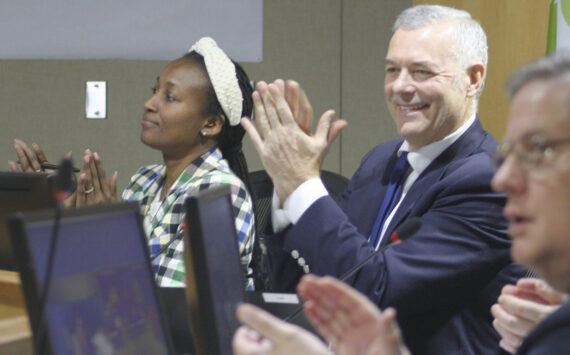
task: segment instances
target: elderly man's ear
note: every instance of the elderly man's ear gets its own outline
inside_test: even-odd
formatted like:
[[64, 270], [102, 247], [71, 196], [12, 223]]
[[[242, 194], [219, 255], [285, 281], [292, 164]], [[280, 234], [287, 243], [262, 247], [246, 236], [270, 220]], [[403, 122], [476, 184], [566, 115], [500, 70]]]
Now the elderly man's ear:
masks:
[[470, 97], [475, 96], [483, 84], [483, 80], [485, 76], [485, 67], [482, 63], [478, 63], [470, 66], [467, 70], [469, 81], [467, 91], [467, 96]]

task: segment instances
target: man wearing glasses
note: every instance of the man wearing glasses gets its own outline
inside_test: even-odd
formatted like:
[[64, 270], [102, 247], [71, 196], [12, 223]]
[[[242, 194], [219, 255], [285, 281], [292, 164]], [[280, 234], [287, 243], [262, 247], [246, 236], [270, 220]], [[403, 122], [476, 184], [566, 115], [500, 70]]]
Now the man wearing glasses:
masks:
[[[553, 287], [561, 292], [570, 293], [570, 91], [570, 53], [558, 53], [523, 67], [513, 75], [507, 86], [511, 103], [505, 143], [500, 146], [496, 155], [497, 171], [492, 181], [493, 189], [508, 194], [504, 214], [509, 222], [509, 235], [512, 239], [511, 257], [518, 263], [531, 267]], [[570, 302], [566, 302], [557, 311], [542, 322], [527, 336], [518, 350], [517, 354], [566, 354], [570, 349]], [[500, 324], [501, 314], [494, 312], [498, 319], [497, 328], [503, 337], [503, 348], [514, 351], [517, 345], [505, 341], [510, 335], [526, 330], [524, 325], [533, 325], [531, 316], [518, 313], [518, 320]], [[548, 300], [539, 300], [543, 304], [549, 304]]]

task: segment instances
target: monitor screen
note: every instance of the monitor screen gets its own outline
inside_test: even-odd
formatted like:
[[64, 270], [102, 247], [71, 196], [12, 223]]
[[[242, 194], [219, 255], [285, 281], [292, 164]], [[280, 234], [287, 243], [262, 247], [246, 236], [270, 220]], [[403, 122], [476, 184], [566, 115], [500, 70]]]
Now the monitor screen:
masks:
[[11, 214], [20, 211], [28, 211], [55, 207], [56, 203], [53, 198], [48, 174], [36, 173], [0, 172], [0, 269], [9, 270], [17, 270], [17, 265], [9, 235], [6, 218]]
[[238, 243], [230, 194], [230, 187], [226, 185], [207, 190], [187, 200], [187, 233], [185, 238], [187, 287], [188, 304], [190, 308], [192, 329], [194, 334], [194, 342], [199, 354], [225, 355], [231, 353], [231, 339], [239, 325], [235, 313], [238, 304], [245, 301], [245, 283], [239, 255]]
[[[43, 326], [47, 335], [49, 347], [52, 354], [109, 354], [113, 353], [138, 354], [144, 353], [161, 354], [168, 353], [169, 339], [161, 313], [153, 272], [150, 266], [148, 251], [139, 215], [138, 204], [117, 205], [105, 208], [79, 210], [64, 215], [60, 220], [58, 235], [49, 290], [44, 308]], [[40, 292], [45, 283], [49, 247], [54, 225], [53, 213], [37, 215], [30, 214], [11, 221], [14, 246], [23, 262], [20, 267], [28, 308], [37, 306]], [[32, 328], [36, 326], [38, 315], [30, 312]]]

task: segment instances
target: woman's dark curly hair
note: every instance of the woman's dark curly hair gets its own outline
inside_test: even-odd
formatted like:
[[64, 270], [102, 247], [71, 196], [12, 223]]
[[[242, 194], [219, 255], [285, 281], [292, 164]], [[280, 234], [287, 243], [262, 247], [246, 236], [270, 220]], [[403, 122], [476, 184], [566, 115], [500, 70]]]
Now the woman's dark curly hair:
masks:
[[[248, 175], [247, 163], [242, 150], [242, 141], [245, 131], [240, 124], [233, 126], [230, 125], [228, 117], [224, 112], [219, 102], [211, 82], [206, 89], [206, 102], [204, 106], [204, 114], [225, 117], [223, 124], [222, 130], [219, 136], [218, 144], [223, 156], [228, 162], [231, 169], [244, 183], [251, 195], [255, 205], [255, 198]], [[253, 277], [256, 290], [269, 290], [267, 270], [264, 263], [264, 243], [262, 233], [256, 226], [256, 237], [253, 246], [253, 255], [251, 265], [253, 272]], [[252, 93], [253, 89], [252, 85], [247, 75], [241, 66], [237, 63], [232, 61], [235, 66], [238, 82], [242, 95], [242, 110], [241, 117], [245, 116], [252, 117], [253, 107]], [[185, 54], [183, 58], [197, 65], [209, 79], [209, 76], [204, 61], [203, 56], [196, 52], [192, 51]]]

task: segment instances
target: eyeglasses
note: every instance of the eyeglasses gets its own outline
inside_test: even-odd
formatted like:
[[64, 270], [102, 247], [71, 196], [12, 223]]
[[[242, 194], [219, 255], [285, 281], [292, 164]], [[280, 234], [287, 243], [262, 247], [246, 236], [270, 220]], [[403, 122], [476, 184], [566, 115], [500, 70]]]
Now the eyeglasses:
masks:
[[540, 136], [536, 135], [513, 144], [506, 142], [498, 146], [493, 156], [494, 165], [496, 170], [498, 170], [510, 154], [513, 154], [519, 163], [528, 171], [537, 170], [550, 162], [554, 159], [556, 148], [563, 145], [570, 144], [570, 138], [566, 138], [551, 140], [547, 140]]

